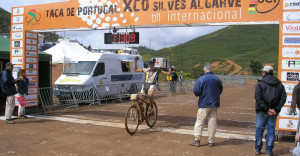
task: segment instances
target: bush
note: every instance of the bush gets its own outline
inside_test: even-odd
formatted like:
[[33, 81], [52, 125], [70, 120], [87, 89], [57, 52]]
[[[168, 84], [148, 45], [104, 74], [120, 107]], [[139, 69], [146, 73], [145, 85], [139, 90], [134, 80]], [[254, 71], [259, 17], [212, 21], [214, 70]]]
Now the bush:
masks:
[[250, 65], [251, 70], [254, 76], [255, 75], [260, 75], [261, 71], [260, 71], [262, 68], [262, 63], [258, 61], [255, 61], [251, 60]]

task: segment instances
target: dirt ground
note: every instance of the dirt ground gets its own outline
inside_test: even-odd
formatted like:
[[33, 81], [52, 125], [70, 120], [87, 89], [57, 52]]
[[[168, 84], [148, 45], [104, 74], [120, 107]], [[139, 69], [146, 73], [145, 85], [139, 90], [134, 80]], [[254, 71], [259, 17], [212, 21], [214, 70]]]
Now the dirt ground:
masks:
[[[170, 95], [163, 97], [156, 97], [155, 100], [158, 105], [158, 121], [156, 124], [156, 129], [168, 129], [172, 128], [171, 131], [152, 131], [141, 126], [139, 130], [135, 135], [131, 136], [127, 133], [124, 127], [124, 116], [131, 103], [129, 100], [121, 103], [111, 102], [103, 103], [100, 107], [97, 105], [89, 107], [81, 104], [79, 112], [73, 109], [63, 110], [48, 111], [47, 116], [51, 118], [35, 118], [15, 120], [17, 124], [11, 125], [6, 125], [4, 120], [0, 120], [0, 156], [13, 155], [56, 155], [60, 156], [75, 155], [214, 155], [218, 156], [223, 155], [254, 155], [254, 141], [247, 139], [234, 139], [223, 137], [216, 137], [215, 147], [207, 147], [207, 136], [202, 137], [200, 147], [193, 147], [188, 144], [193, 138], [192, 132], [197, 111], [197, 99], [191, 91], [186, 94]], [[229, 134], [249, 136], [253, 138], [255, 134], [255, 122], [256, 118], [254, 109], [255, 105], [254, 97], [255, 81], [247, 81], [246, 85], [239, 87], [225, 87], [221, 99], [221, 106], [218, 111], [218, 121], [217, 134]], [[291, 155], [288, 150], [294, 146], [293, 140], [288, 138], [275, 143], [274, 155]], [[262, 151], [264, 153], [264, 147]]]

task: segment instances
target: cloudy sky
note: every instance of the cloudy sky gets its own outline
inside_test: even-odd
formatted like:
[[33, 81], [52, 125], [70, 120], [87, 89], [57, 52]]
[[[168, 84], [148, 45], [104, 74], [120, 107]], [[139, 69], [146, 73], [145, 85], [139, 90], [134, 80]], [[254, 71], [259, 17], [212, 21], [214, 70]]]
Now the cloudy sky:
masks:
[[[159, 49], [176, 45], [180, 44], [195, 38], [215, 31], [224, 28], [224, 26], [203, 26], [199, 27], [182, 27], [160, 28], [140, 28], [135, 30], [140, 33], [140, 45], [146, 46], [146, 47], [158, 50]], [[86, 45], [90, 44], [93, 48], [108, 49], [114, 49], [127, 47], [133, 45], [104, 45], [104, 33], [109, 32], [108, 30], [94, 30], [92, 31], [75, 31], [57, 32], [60, 36], [65, 37], [71, 39], [76, 39]], [[11, 12], [11, 7], [30, 5], [45, 3], [52, 3], [64, 1], [69, 1], [67, 0], [0, 0], [0, 7], [10, 12]], [[124, 29], [120, 31], [125, 31]], [[137, 44], [133, 46], [138, 46]]]

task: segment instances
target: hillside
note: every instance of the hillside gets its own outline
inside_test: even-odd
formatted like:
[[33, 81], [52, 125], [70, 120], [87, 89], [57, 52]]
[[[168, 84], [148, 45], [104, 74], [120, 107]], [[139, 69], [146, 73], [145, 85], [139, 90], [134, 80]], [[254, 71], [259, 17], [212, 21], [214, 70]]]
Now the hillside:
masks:
[[247, 25], [245, 26], [230, 26], [223, 29], [207, 35], [196, 38], [183, 44], [168, 48], [166, 48], [153, 52], [142, 52], [141, 54], [146, 57], [155, 56], [161, 56], [169, 58], [172, 65], [176, 66], [178, 70], [182, 70], [191, 74], [206, 62], [214, 62], [214, 69], [218, 69], [218, 74], [252, 74], [250, 69], [251, 61], [260, 65], [270, 63], [275, 64], [275, 68], [277, 67], [278, 57], [278, 53], [279, 25]]
[[10, 23], [11, 23], [10, 21], [11, 17], [10, 13], [0, 7], [0, 34], [6, 33], [10, 33]]
[[[0, 7], [0, 35], [2, 34], [6, 34], [6, 35], [10, 33], [11, 17], [11, 13], [7, 12], [7, 11]], [[46, 33], [42, 33], [40, 34], [44, 35], [46, 41], [49, 42], [56, 42], [58, 40], [59, 36], [57, 34], [50, 32], [44, 32]]]

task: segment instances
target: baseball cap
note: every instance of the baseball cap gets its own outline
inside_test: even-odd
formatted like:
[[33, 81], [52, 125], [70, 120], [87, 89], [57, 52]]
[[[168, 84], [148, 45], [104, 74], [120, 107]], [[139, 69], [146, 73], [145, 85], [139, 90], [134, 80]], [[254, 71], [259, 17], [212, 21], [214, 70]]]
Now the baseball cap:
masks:
[[268, 65], [264, 66], [264, 68], [260, 71], [270, 72], [268, 71], [273, 71], [273, 67], [269, 65]]
[[10, 62], [8, 62], [4, 65], [7, 66], [12, 66], [14, 65]]

